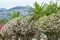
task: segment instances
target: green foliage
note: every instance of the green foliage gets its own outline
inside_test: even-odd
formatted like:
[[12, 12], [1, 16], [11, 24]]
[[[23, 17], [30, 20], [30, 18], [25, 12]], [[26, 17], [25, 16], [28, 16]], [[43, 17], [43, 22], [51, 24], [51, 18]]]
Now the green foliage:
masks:
[[46, 16], [40, 18], [37, 22], [36, 25], [37, 23], [37, 27], [47, 35], [51, 36], [55, 36], [60, 37], [60, 14], [58, 13], [59, 14], [54, 14], [50, 16], [46, 17], [48, 16], [44, 17]]
[[32, 10], [35, 14], [39, 14], [41, 12], [42, 8], [42, 6], [37, 3], [38, 2], [35, 2], [34, 7]]
[[[30, 7], [30, 10], [32, 10], [34, 14], [33, 14], [32, 21], [34, 19], [34, 20], [37, 20], [38, 23], [36, 23], [37, 25], [36, 27], [38, 27], [40, 30], [42, 30], [43, 32], [47, 32], [48, 35], [52, 35], [53, 36], [53, 34], [56, 36], [60, 35], [60, 33], [55, 33], [55, 32], [59, 32], [60, 29], [59, 28], [58, 24], [59, 24], [59, 22], [58, 23], [56, 21], [58, 21], [60, 19], [59, 17], [60, 17], [60, 14], [57, 14], [57, 13], [60, 13], [60, 6], [57, 4], [57, 2], [54, 3], [54, 2], [50, 2], [49, 4], [47, 4], [46, 3], [41, 5], [40, 5], [37, 2], [35, 2], [34, 7]], [[53, 14], [56, 14], [56, 15], [53, 15]], [[52, 17], [52, 16], [55, 16], [55, 17]], [[42, 19], [39, 21], [39, 19]], [[57, 17], [56, 15], [58, 15]], [[50, 17], [48, 18], [48, 17]], [[42, 20], [44, 20], [42, 21]], [[52, 15], [52, 16], [51, 15]], [[59, 17], [58, 16], [59, 16]], [[56, 18], [55, 17], [56, 17]], [[58, 30], [59, 29], [59, 30]], [[54, 34], [55, 33], [55, 34]]]
[[12, 12], [14, 13], [9, 15], [11, 16], [10, 20], [14, 18], [16, 18], [20, 16], [20, 13], [18, 12]]
[[[9, 19], [13, 19], [12, 21], [8, 22], [4, 27], [6, 28], [2, 28], [2, 33], [7, 33], [7, 35], [11, 35], [12, 33], [12, 36], [15, 31], [18, 32], [19, 32], [20, 29], [21, 31], [21, 33], [19, 34], [25, 35], [26, 32], [28, 33], [29, 32], [30, 34], [31, 31], [36, 31], [32, 28], [37, 28], [41, 31], [45, 32], [46, 34], [46, 31], [48, 35], [50, 35], [54, 34], [55, 36], [54, 32], [60, 32], [59, 30], [60, 30], [59, 26], [60, 28], [60, 14], [55, 14], [59, 12], [57, 11], [60, 11], [60, 8], [59, 10], [60, 6], [57, 5], [57, 1], [56, 3], [52, 2], [51, 2], [48, 4], [44, 4], [40, 5], [36, 2], [35, 1], [34, 7], [30, 7], [30, 11], [31, 10], [35, 13], [31, 15], [31, 14], [26, 16], [22, 18], [23, 17], [16, 19], [13, 18], [15, 18], [20, 17], [19, 12], [13, 12], [15, 13], [11, 14], [11, 18]], [[58, 33], [57, 33], [58, 35], [60, 34]], [[30, 31], [26, 31], [27, 30], [28, 30]], [[50, 14], [51, 16], [49, 16]], [[52, 14], [53, 14], [54, 15], [52, 15]], [[18, 20], [18, 21], [17, 22], [17, 20]], [[35, 20], [36, 20], [36, 21], [35, 22]], [[1, 22], [2, 22], [2, 21], [1, 20]], [[34, 30], [32, 30], [32, 29], [33, 29]], [[33, 33], [34, 32], [32, 32], [32, 33]], [[51, 34], [48, 34], [49, 33]]]
[[4, 35], [2, 34], [0, 34], [0, 38], [2, 38], [4, 40]]
[[20, 17], [19, 16], [19, 12], [14, 12], [12, 16], [12, 18]]
[[38, 20], [36, 19], [40, 19], [38, 18], [44, 14], [40, 13], [43, 11], [43, 6], [38, 4], [36, 1], [34, 4], [34, 8], [29, 6], [30, 7], [30, 11], [31, 9], [34, 13], [33, 17], [34, 15], [33, 19]]
[[51, 14], [56, 13], [60, 10], [59, 8], [60, 6], [57, 5], [57, 1], [56, 3], [52, 2], [50, 2], [48, 6], [48, 3], [45, 8], [45, 11], [44, 12], [47, 16]]
[[0, 23], [1, 23], [5, 24], [8, 20], [2, 18], [1, 20], [0, 18]]
[[59, 10], [60, 12], [60, 6], [58, 6], [57, 2], [53, 3], [55, 2], [50, 2], [49, 4], [45, 4], [47, 3], [39, 5], [36, 1], [34, 4], [34, 7], [30, 7], [29, 5], [30, 9], [31, 10], [32, 10], [34, 14], [33, 17], [34, 15], [33, 19], [37, 20], [41, 17], [45, 15], [48, 16], [52, 14], [58, 13]]

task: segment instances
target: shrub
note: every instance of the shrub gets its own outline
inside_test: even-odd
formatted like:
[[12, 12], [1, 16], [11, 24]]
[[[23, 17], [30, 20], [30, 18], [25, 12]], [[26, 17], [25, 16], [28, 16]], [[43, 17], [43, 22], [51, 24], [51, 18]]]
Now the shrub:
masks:
[[[51, 36], [49, 37], [53, 36], [57, 37], [60, 36], [60, 35], [57, 34], [60, 33], [60, 14], [58, 12], [57, 14], [53, 14], [53, 15], [46, 17], [48, 16], [44, 17], [46, 16], [40, 18], [37, 22], [37, 27], [48, 36]], [[57, 39], [56, 38], [56, 40], [57, 40]]]

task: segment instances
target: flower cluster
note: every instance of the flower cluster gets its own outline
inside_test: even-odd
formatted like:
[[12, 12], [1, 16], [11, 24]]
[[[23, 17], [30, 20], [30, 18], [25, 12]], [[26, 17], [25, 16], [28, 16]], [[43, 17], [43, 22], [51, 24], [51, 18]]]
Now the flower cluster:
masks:
[[34, 22], [32, 21], [30, 21], [32, 16], [29, 15], [25, 17], [20, 18], [22, 17], [20, 17], [13, 19], [6, 24], [4, 26], [1, 30], [1, 34], [2, 33], [6, 35], [7, 34], [9, 36], [14, 34], [15, 33], [21, 32], [19, 33], [24, 34], [26, 34], [24, 33], [31, 29], [30, 25], [31, 26], [36, 26], [32, 24], [34, 24]]
[[48, 32], [59, 32], [60, 30], [60, 14], [56, 13], [58, 14], [54, 14], [47, 17], [48, 16], [41, 17], [37, 22], [37, 26], [41, 31]]

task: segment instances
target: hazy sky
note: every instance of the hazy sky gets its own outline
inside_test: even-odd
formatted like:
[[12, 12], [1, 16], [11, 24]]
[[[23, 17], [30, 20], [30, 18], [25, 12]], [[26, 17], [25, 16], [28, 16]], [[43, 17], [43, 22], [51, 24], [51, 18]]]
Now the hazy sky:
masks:
[[[52, 1], [50, 0], [0, 0], [0, 8], [8, 8], [6, 9], [18, 6], [27, 6], [28, 5], [33, 6], [33, 3], [36, 1], [40, 4], [43, 2], [49, 3], [49, 1]], [[56, 0], [51, 0], [54, 1], [55, 3]]]

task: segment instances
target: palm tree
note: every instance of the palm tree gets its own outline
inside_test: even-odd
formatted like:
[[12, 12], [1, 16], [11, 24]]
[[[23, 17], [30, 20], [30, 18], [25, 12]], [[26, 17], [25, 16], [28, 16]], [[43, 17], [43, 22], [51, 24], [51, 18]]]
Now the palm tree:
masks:
[[13, 12], [12, 18], [20, 17], [19, 16], [19, 14], [21, 13], [17, 12]]
[[20, 16], [20, 13], [18, 12], [13, 12], [13, 14], [8, 14], [12, 17], [8, 20], [14, 19], [12, 18], [16, 18]]
[[44, 10], [45, 15], [49, 16], [50, 15], [54, 13], [56, 13], [60, 10], [60, 6], [58, 6], [57, 2], [55, 3], [51, 1], [49, 4], [50, 5], [46, 4], [45, 11]]
[[[34, 14], [33, 15], [33, 16], [30, 21], [35, 20], [33, 21], [37, 21], [41, 16], [43, 16], [42, 12], [44, 7], [41, 5], [39, 5], [36, 1], [34, 4], [34, 8], [29, 6], [30, 8], [30, 10], [32, 10]], [[38, 30], [36, 34], [37, 36], [37, 40], [40, 40], [40, 30]], [[32, 28], [32, 27], [31, 26], [31, 28]]]
[[43, 16], [42, 11], [43, 11], [44, 5], [39, 5], [36, 1], [34, 4], [34, 7], [29, 6], [30, 8], [28, 9], [33, 10], [31, 11], [35, 14], [33, 14], [33, 18], [31, 19], [38, 20], [39, 18], [39, 17]]

